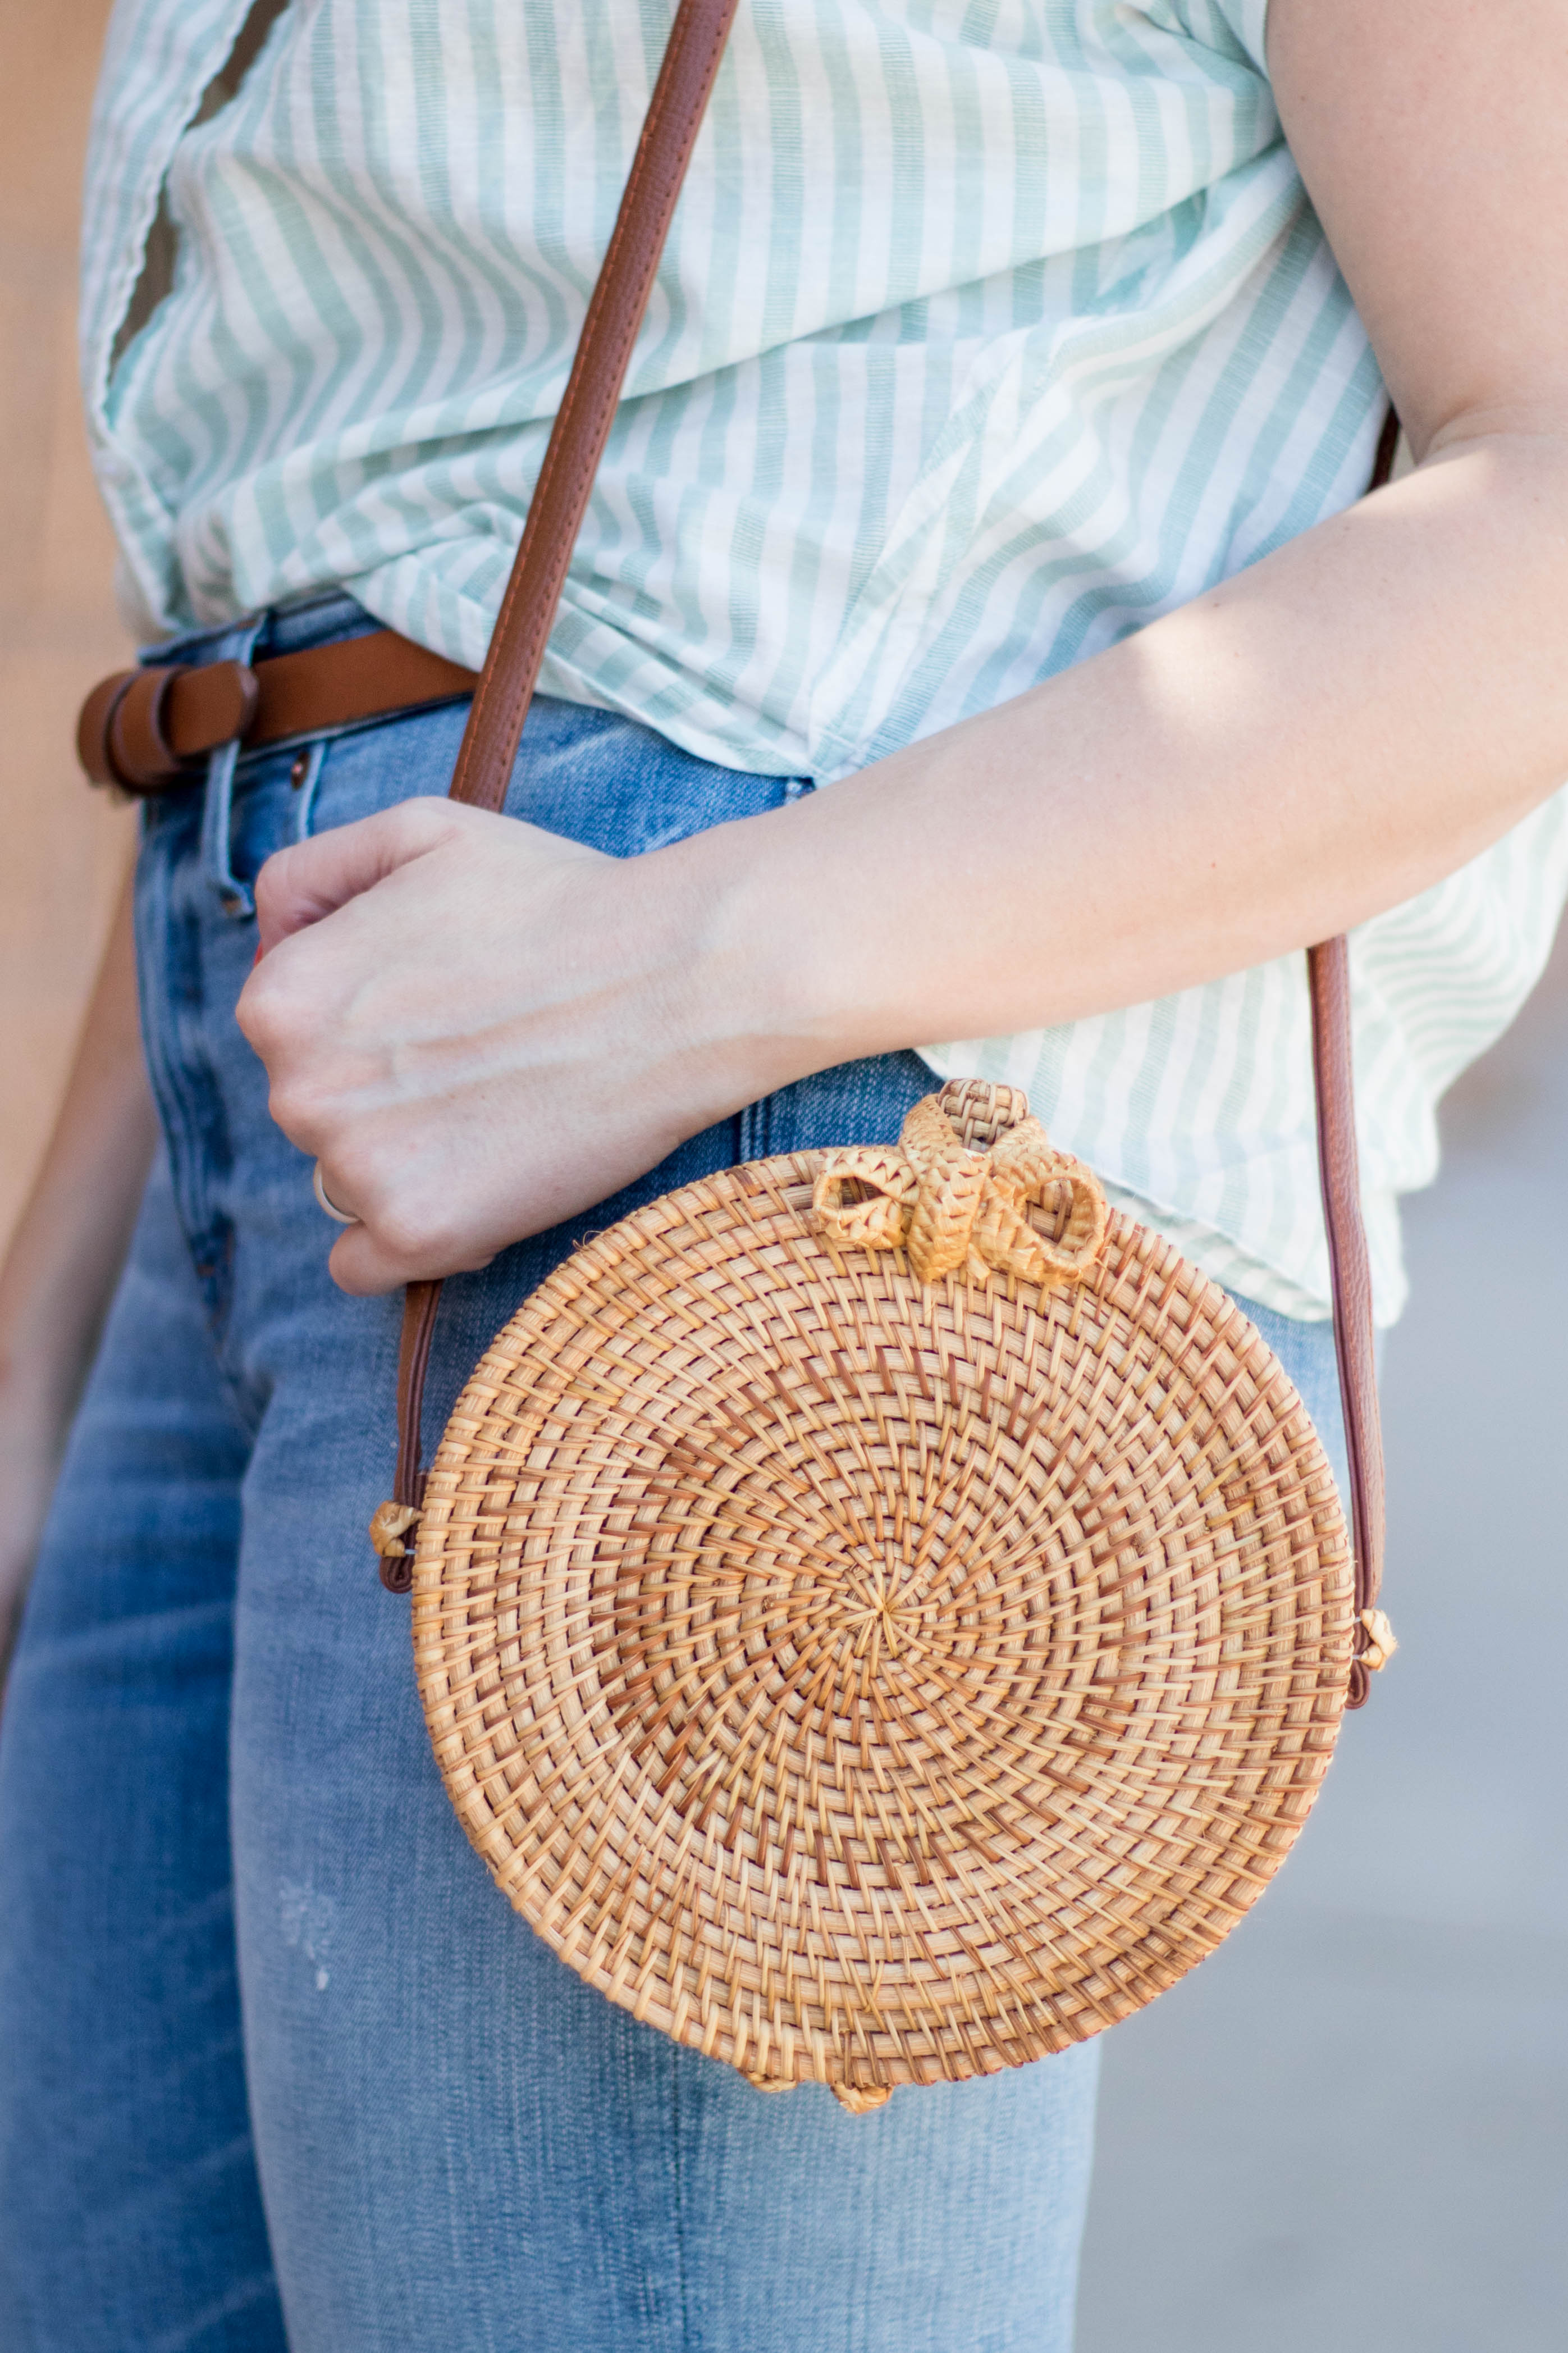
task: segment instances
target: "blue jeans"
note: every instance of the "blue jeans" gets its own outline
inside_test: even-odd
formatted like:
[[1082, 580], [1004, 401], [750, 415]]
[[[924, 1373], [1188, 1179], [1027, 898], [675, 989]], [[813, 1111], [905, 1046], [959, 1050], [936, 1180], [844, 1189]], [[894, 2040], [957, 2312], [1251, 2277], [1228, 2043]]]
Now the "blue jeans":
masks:
[[[363, 1531], [389, 1481], [399, 1303], [337, 1293], [307, 1162], [268, 1121], [264, 1075], [232, 1019], [255, 947], [248, 885], [280, 843], [447, 784], [465, 715], [451, 706], [211, 768], [206, 785], [151, 806], [138, 878], [138, 930], [148, 1054], [166, 1139], [68, 1454], [15, 1663], [0, 1759], [0, 2341], [10, 2353], [1067, 2353], [1091, 2147], [1095, 2046], [979, 2083], [899, 2093], [880, 2113], [853, 2120], [816, 2085], [772, 2099], [584, 1989], [497, 1895], [445, 1799], [415, 1695], [406, 1609], [376, 1583]], [[624, 1194], [447, 1286], [426, 1400], [428, 1446], [481, 1346], [576, 1239], [671, 1186], [740, 1159], [827, 1143], [889, 1138], [931, 1080], [912, 1054], [826, 1071], [697, 1136]], [[608, 713], [541, 701], [529, 720], [509, 810], [621, 855], [775, 805], [805, 786], [708, 766]], [[1255, 1312], [1328, 1430], [1337, 1432], [1331, 1351], [1321, 1330]], [[334, 597], [265, 624], [279, 651], [364, 627], [356, 607]]]

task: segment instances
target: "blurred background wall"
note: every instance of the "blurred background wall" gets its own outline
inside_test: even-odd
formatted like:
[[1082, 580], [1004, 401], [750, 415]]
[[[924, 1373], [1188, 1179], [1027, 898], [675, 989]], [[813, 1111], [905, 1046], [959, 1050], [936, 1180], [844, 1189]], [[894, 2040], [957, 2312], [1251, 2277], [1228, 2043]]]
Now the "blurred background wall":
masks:
[[131, 813], [87, 788], [74, 760], [75, 711], [88, 687], [127, 657], [110, 588], [114, 548], [89, 471], [77, 387], [74, 325], [79, 171], [107, 0], [0, 0], [0, 800], [5, 828], [0, 886], [0, 1234], [8, 1233], [43, 1141], [133, 831]]
[[[1321, 1807], [1276, 1888], [1211, 1963], [1107, 2041], [1100, 2150], [1085, 2274], [1079, 2353], [1558, 2353], [1568, 2336], [1568, 1894], [1563, 1810], [1568, 1782], [1568, 958], [1563, 952], [1517, 1027], [1448, 1100], [1444, 1176], [1409, 1212], [1415, 1304], [1389, 1342], [1384, 1387], [1390, 1459], [1389, 1607], [1405, 1647], [1363, 1715], [1350, 1721]], [[71, 332], [78, 176], [106, 0], [0, 0], [0, 459], [6, 523], [0, 582], [0, 754], [8, 830], [0, 885], [0, 1231], [9, 1225], [48, 1120], [130, 838], [131, 817], [85, 788], [73, 765], [71, 724], [82, 691], [127, 652], [109, 594], [112, 550], [85, 465]]]

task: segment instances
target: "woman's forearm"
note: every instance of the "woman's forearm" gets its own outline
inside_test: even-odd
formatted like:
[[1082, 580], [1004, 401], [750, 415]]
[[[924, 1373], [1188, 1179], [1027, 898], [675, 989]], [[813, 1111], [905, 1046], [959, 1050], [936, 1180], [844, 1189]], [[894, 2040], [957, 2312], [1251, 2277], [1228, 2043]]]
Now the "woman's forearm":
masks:
[[1412, 896], [1491, 842], [1568, 775], [1568, 686], [1556, 650], [1568, 596], [1568, 435], [1544, 429], [1454, 438], [1420, 470], [1131, 639], [1018, 699], [788, 807], [623, 861], [452, 803], [412, 802], [278, 853], [258, 883], [265, 960], [242, 996], [238, 1018], [270, 1071], [274, 1116], [360, 1223], [337, 1238], [331, 1271], [355, 1292], [483, 1263], [500, 1246], [599, 1201], [711, 1121], [830, 1063], [935, 1040], [1005, 1033], [1137, 1003], [1299, 948]]
[[1568, 776], [1568, 670], [1561, 656], [1568, 595], [1568, 432], [1541, 428], [1452, 435], [1420, 470], [1124, 643], [1001, 708], [909, 748], [795, 807], [659, 852], [704, 941], [705, 961], [692, 966], [708, 1014], [775, 1037], [771, 1084], [794, 1062], [815, 1064], [931, 1039], [1005, 1033], [1145, 1001], [1327, 937], [1415, 894], [1488, 846]]
[[122, 1261], [153, 1149], [154, 1124], [138, 1026], [129, 887], [115, 916], [59, 1113], [33, 1188], [0, 1270], [0, 1392], [25, 1391], [34, 1411], [58, 1420], [70, 1412]]

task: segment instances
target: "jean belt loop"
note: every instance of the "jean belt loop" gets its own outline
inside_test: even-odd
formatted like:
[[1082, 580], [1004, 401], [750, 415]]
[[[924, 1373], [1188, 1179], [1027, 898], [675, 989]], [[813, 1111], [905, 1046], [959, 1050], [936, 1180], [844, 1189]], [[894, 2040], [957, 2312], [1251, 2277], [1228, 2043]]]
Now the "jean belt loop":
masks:
[[312, 826], [316, 791], [327, 744], [324, 739], [319, 738], [304, 748], [297, 759], [290, 780], [294, 794], [294, 818], [292, 836], [294, 842], [302, 842], [310, 838]]
[[[209, 757], [203, 815], [202, 856], [204, 871], [226, 910], [232, 917], [248, 919], [254, 913], [254, 897], [248, 887], [235, 876], [232, 867], [232, 823], [233, 783], [240, 748], [237, 737], [216, 748]], [[252, 617], [216, 647], [210, 658], [214, 660], [234, 660], [248, 666], [268, 617], [262, 613]]]

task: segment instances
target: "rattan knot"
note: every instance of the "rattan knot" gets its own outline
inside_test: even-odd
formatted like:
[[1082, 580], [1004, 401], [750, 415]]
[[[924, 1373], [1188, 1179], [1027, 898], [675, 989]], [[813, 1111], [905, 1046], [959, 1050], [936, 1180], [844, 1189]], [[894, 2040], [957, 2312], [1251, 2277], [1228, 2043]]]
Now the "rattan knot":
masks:
[[[828, 1244], [874, 1250], [905, 1248], [916, 1280], [926, 1282], [962, 1268], [981, 1282], [994, 1270], [1045, 1287], [1081, 1278], [1100, 1256], [1106, 1238], [1108, 1206], [1097, 1180], [1080, 1162], [1053, 1148], [1021, 1090], [972, 1080], [954, 1082], [916, 1104], [904, 1122], [898, 1147], [847, 1147], [826, 1155], [812, 1193], [817, 1232]], [[1056, 1240], [1047, 1240], [1028, 1219], [1027, 1206], [1066, 1188], [1068, 1213]]]
[[384, 1559], [405, 1557], [408, 1549], [401, 1539], [421, 1516], [418, 1508], [388, 1499], [378, 1506], [369, 1525], [370, 1540], [377, 1555]]
[[1387, 1615], [1381, 1609], [1370, 1608], [1362, 1611], [1360, 1621], [1368, 1637], [1366, 1644], [1360, 1653], [1362, 1662], [1371, 1672], [1382, 1671], [1399, 1647]]

